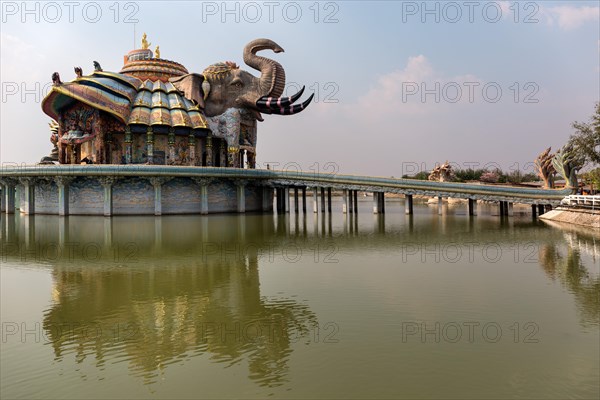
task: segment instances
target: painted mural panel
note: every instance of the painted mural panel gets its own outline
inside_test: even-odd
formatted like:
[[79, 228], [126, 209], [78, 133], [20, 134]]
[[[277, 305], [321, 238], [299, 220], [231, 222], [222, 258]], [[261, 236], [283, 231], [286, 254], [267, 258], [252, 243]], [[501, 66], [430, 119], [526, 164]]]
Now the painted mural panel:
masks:
[[152, 215], [154, 212], [154, 188], [148, 180], [141, 178], [128, 178], [117, 180], [113, 186], [113, 214], [128, 214], [132, 215], [141, 214], [148, 214]]
[[70, 214], [78, 214], [103, 215], [104, 209], [104, 191], [98, 180], [93, 178], [79, 178], [70, 184], [69, 202], [69, 210]]

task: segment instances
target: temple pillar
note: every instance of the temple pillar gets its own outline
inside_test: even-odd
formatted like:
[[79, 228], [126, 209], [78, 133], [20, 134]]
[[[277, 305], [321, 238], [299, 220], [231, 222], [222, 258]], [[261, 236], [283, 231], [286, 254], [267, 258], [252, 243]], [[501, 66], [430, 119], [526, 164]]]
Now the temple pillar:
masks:
[[442, 196], [438, 196], [438, 215], [442, 215], [443, 213], [443, 200]]
[[238, 213], [245, 213], [245, 188], [246, 182], [242, 181], [236, 181], [237, 195], [237, 209]]
[[193, 133], [191, 133], [188, 137], [188, 148], [189, 160], [188, 164], [191, 166], [195, 166], [196, 164], [196, 153], [195, 149], [196, 143], [196, 139]]
[[227, 158], [226, 161], [226, 166], [228, 167], [235, 168], [239, 168], [238, 161], [239, 161], [238, 157], [239, 149], [235, 147], [231, 146], [226, 149]]
[[256, 155], [254, 152], [250, 151], [246, 151], [247, 157], [247, 164], [249, 169], [255, 169], [256, 167]]
[[146, 137], [147, 153], [147, 164], [153, 164], [154, 162], [153, 158], [154, 154], [154, 139], [153, 128], [150, 126], [148, 126], [147, 131]]
[[113, 185], [116, 180], [114, 177], [100, 177], [99, 180], [104, 189], [104, 213], [103, 211], [104, 216], [112, 216], [113, 210], [113, 198], [112, 194], [113, 190]]
[[320, 188], [321, 204], [321, 213], [325, 213], [326, 212], [325, 195], [325, 188], [323, 187]]
[[405, 214], [408, 215], [412, 215], [413, 213], [413, 196], [409, 194], [405, 195]]
[[125, 145], [125, 163], [130, 165], [133, 161], [132, 150], [132, 141], [133, 143], [131, 130], [129, 126], [130, 125], [127, 125], [125, 131], [124, 143]]
[[220, 141], [220, 149], [219, 147], [220, 155], [220, 167], [226, 167], [228, 162], [227, 153], [226, 143], [224, 139], [223, 139], [221, 140]]
[[318, 202], [317, 198], [318, 194], [318, 189], [319, 188], [315, 187], [313, 189], [313, 212], [316, 213], [318, 212]]
[[294, 210], [297, 215], [299, 212], [298, 195], [298, 188], [296, 187], [294, 187]]
[[206, 166], [210, 166], [209, 167], [213, 166], [213, 154], [212, 141], [212, 137], [207, 135], [206, 140], [205, 150], [206, 154]]
[[168, 146], [168, 156], [167, 154], [168, 159], [167, 164], [171, 165], [175, 163], [175, 137], [174, 128], [170, 126], [169, 130], [167, 142]]
[[59, 216], [69, 216], [69, 187], [74, 178], [72, 177], [59, 176], [55, 178], [55, 182], [58, 188], [58, 212]]
[[24, 191], [24, 200], [25, 204], [21, 205], [22, 211], [25, 214], [31, 215], [35, 214], [35, 178], [20, 178], [19, 181], [23, 185]]

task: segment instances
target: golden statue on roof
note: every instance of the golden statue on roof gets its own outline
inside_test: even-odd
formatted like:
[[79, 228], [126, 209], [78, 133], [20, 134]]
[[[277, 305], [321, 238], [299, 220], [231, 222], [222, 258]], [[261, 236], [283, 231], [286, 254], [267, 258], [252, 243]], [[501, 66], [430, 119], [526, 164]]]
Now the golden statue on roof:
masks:
[[142, 40], [142, 49], [148, 49], [150, 47], [151, 43], [147, 41], [147, 34], [145, 33], [143, 33]]
[[155, 49], [154, 54], [155, 58], [160, 58], [160, 50], [158, 44]]

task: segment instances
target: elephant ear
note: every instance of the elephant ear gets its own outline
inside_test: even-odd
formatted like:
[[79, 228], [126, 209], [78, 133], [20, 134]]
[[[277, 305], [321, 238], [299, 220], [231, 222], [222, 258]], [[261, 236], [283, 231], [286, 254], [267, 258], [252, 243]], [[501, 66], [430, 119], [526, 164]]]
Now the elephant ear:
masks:
[[177, 89], [183, 93], [185, 97], [197, 103], [202, 110], [205, 106], [204, 99], [205, 97], [202, 83], [206, 80], [203, 75], [195, 73], [191, 73], [183, 76], [171, 78], [169, 80]]

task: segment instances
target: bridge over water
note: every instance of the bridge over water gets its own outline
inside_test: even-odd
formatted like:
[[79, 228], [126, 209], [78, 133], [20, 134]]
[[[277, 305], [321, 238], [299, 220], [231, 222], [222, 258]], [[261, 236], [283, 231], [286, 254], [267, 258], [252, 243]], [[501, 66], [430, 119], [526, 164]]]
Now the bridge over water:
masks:
[[[42, 165], [38, 166], [4, 166], [0, 174], [0, 182], [3, 188], [2, 210], [8, 214], [15, 211], [15, 192], [19, 193], [20, 211], [26, 214], [40, 213], [65, 215], [74, 214], [101, 214], [108, 216], [115, 214], [173, 214], [221, 212], [273, 211], [273, 193], [277, 199], [275, 207], [278, 212], [290, 212], [290, 197], [295, 197], [295, 212], [305, 211], [312, 196], [312, 212], [332, 212], [331, 203], [332, 191], [342, 191], [344, 213], [358, 212], [358, 192], [373, 192], [373, 213], [385, 213], [385, 193], [405, 195], [406, 214], [412, 214], [413, 195], [438, 197], [438, 209], [441, 214], [442, 197], [468, 199], [469, 215], [477, 215], [477, 200], [499, 203], [500, 215], [512, 215], [512, 203], [530, 204], [534, 213], [541, 213], [558, 204], [567, 195], [571, 194], [571, 189], [548, 189], [448, 182], [435, 182], [418, 180], [297, 171], [152, 165]], [[81, 200], [75, 205], [74, 197]], [[188, 205], [178, 207], [178, 203]]]

